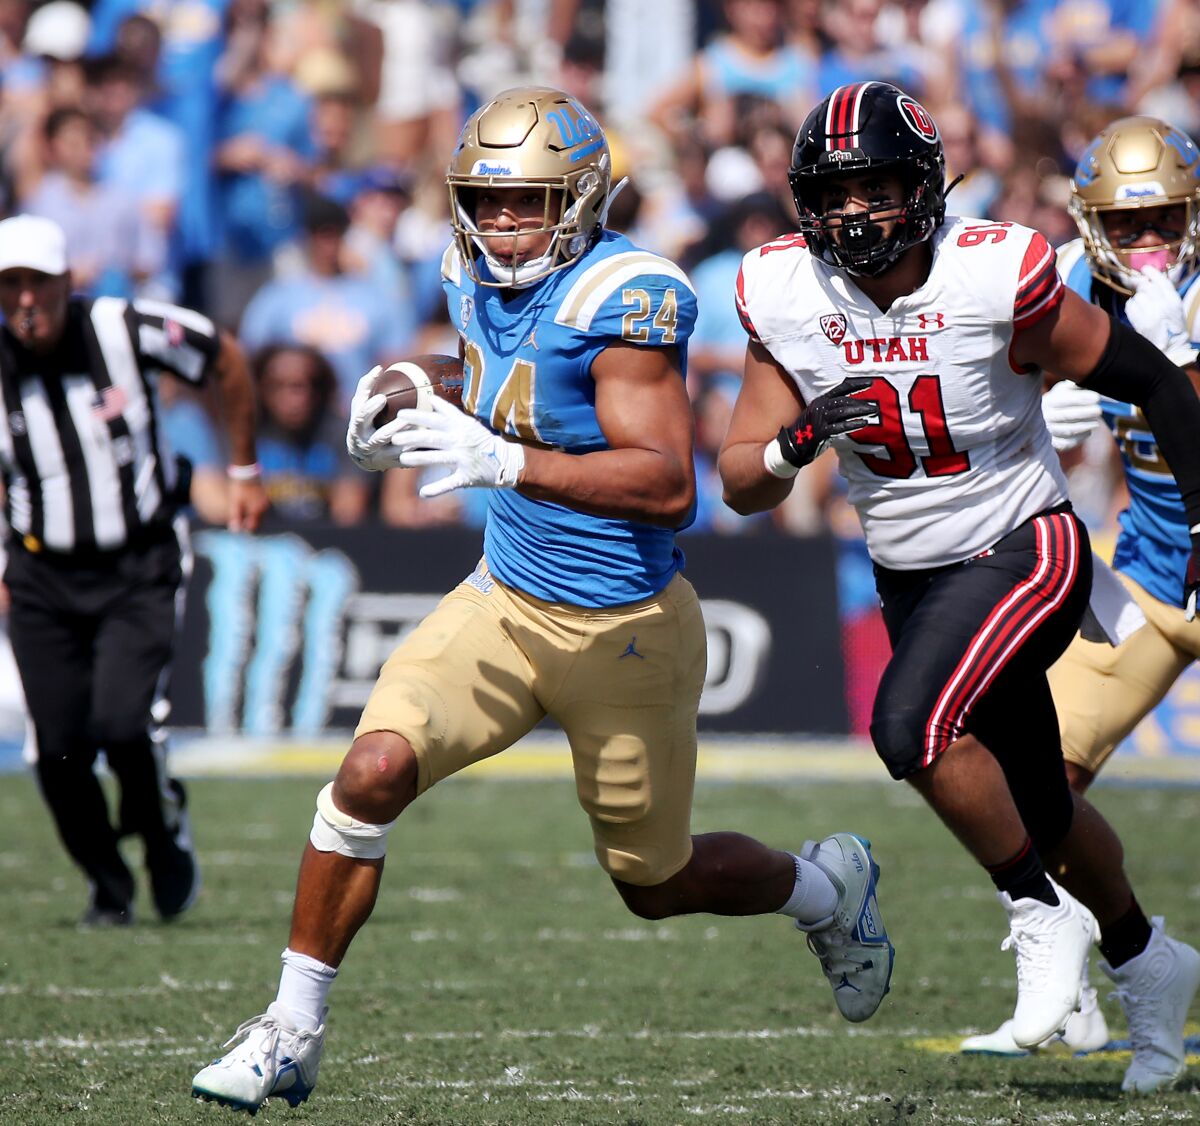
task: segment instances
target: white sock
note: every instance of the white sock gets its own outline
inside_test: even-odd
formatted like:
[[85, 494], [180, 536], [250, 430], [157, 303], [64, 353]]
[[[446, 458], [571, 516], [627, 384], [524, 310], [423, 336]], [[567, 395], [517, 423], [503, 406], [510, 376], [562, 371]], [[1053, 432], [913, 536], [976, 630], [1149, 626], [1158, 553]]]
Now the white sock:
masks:
[[327, 996], [338, 970], [309, 956], [288, 949], [281, 954], [283, 965], [276, 1001], [291, 1018], [297, 1029], [315, 1031], [323, 1024]]
[[801, 924], [809, 925], [820, 922], [830, 917], [836, 908], [838, 900], [838, 891], [825, 872], [813, 863], [793, 855], [795, 864], [796, 880], [793, 892], [787, 902], [776, 912], [797, 919]]

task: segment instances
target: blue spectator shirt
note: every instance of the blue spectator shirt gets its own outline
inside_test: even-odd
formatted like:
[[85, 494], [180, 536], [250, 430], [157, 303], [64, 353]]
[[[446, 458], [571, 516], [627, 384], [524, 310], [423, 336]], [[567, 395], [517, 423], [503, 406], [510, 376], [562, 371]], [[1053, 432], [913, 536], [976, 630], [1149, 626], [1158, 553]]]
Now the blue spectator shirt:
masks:
[[330, 491], [336, 481], [360, 473], [349, 460], [345, 450], [346, 421], [333, 413], [324, 417], [314, 433], [306, 440], [282, 430], [267, 421], [261, 423], [256, 436], [257, 457], [263, 471], [263, 482], [274, 512], [288, 519], [301, 520], [323, 520], [329, 517]]
[[74, 281], [80, 285], [80, 268], [85, 267], [94, 280], [85, 287], [90, 296], [111, 296], [129, 298], [134, 296], [134, 274], [139, 273], [149, 276], [161, 269], [166, 262], [166, 244], [160, 233], [152, 230], [132, 197], [113, 187], [97, 184], [81, 196], [62, 173], [54, 172], [46, 175], [25, 204], [25, 212], [52, 219], [61, 226], [66, 237], [68, 263], [76, 273]]
[[752, 95], [777, 102], [784, 103], [810, 94], [812, 87], [812, 68], [803, 55], [793, 47], [783, 46], [774, 52], [769, 62], [752, 63], [731, 46], [726, 37], [720, 37], [701, 52], [710, 80], [710, 94], [728, 97]]
[[187, 138], [183, 187], [178, 217], [179, 248], [183, 262], [209, 259], [217, 248], [215, 184], [212, 163], [218, 107], [218, 93], [215, 78], [216, 65], [224, 48], [226, 13], [231, 0], [96, 0], [93, 5], [88, 55], [100, 55], [112, 50], [119, 24], [131, 14], [145, 14], [158, 21], [163, 35], [158, 74], [161, 97], [150, 107], [179, 127]]
[[135, 109], [127, 117], [119, 133], [101, 146], [97, 158], [97, 176], [106, 186], [118, 189], [138, 201], [178, 201], [182, 192], [184, 157], [186, 146], [184, 135], [178, 127], [160, 116], [144, 109]]
[[[1001, 37], [1004, 60], [1016, 87], [1029, 95], [1036, 95], [1044, 87], [1044, 71], [1051, 58], [1056, 28], [1071, 27], [1073, 41], [1083, 48], [1107, 35], [1112, 30], [1133, 32], [1143, 43], [1148, 40], [1160, 7], [1159, 0], [1020, 0], [1005, 9]], [[960, 57], [967, 100], [974, 115], [990, 128], [1007, 133], [1012, 120], [996, 72], [995, 44], [989, 18], [982, 0], [961, 0], [964, 23], [960, 37]], [[1124, 76], [1113, 75], [1088, 78], [1087, 99], [1094, 103], [1119, 103], [1125, 83]]]
[[308, 344], [324, 354], [336, 370], [343, 403], [348, 405], [359, 380], [374, 364], [401, 358], [409, 351], [416, 324], [407, 305], [395, 303], [367, 277], [348, 275], [321, 277], [308, 273], [299, 277], [270, 281], [257, 292], [246, 309], [240, 328], [241, 341], [250, 353], [270, 344]]
[[861, 57], [847, 58], [835, 47], [822, 54], [817, 67], [818, 95], [823, 98], [842, 86], [871, 81], [887, 81], [917, 96], [923, 95], [924, 78], [918, 69], [893, 51], [881, 49]]
[[746, 333], [737, 311], [734, 294], [744, 252], [737, 249], [728, 249], [706, 258], [693, 268], [691, 277], [699, 308], [691, 344], [697, 346], [736, 348], [740, 355], [745, 349]]
[[224, 465], [220, 445], [211, 421], [201, 405], [191, 398], [180, 397], [168, 403], [158, 402], [158, 421], [161, 434], [170, 453], [186, 457], [194, 468], [222, 472]]
[[[266, 262], [275, 248], [298, 234], [300, 196], [297, 187], [279, 184], [259, 172], [245, 173], [222, 173], [219, 177], [219, 197], [224, 244], [239, 262]], [[232, 98], [223, 109], [219, 130], [220, 143], [245, 134], [254, 134], [265, 148], [287, 148], [306, 161], [312, 159], [315, 149], [309, 125], [310, 101], [287, 78], [273, 77], [262, 80], [250, 94]]]
[[[696, 318], [696, 297], [685, 274], [674, 263], [637, 247], [623, 235], [607, 232], [576, 263], [507, 298], [497, 288], [477, 285], [468, 275], [453, 244], [443, 258], [443, 278], [451, 319], [464, 341], [467, 359], [465, 407], [499, 433], [578, 455], [610, 448], [597, 421], [591, 363], [613, 342], [679, 349], [682, 370], [686, 370], [686, 349]], [[682, 566], [683, 557], [671, 529], [579, 512], [560, 504], [534, 499], [511, 489], [487, 490], [489, 509], [484, 538], [487, 565], [498, 580], [545, 601], [597, 608], [630, 604], [658, 594]]]

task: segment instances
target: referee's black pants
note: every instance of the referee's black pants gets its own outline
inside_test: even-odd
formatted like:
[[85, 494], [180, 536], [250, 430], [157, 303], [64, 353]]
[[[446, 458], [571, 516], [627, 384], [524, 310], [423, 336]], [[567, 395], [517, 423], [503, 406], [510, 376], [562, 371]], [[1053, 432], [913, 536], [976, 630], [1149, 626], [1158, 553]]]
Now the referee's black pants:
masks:
[[94, 885], [94, 903], [104, 910], [125, 910], [133, 899], [134, 881], [118, 850], [118, 836], [93, 765], [101, 749], [120, 785], [120, 831], [142, 835], [150, 858], [171, 841], [165, 806], [170, 802], [161, 760], [153, 742], [152, 704], [164, 684], [173, 646], [177, 596], [182, 580], [180, 545], [172, 529], [163, 527], [121, 550], [68, 555], [27, 551], [17, 543], [11, 550], [5, 576], [11, 599], [9, 631], [36, 740], [38, 782], [67, 851]]

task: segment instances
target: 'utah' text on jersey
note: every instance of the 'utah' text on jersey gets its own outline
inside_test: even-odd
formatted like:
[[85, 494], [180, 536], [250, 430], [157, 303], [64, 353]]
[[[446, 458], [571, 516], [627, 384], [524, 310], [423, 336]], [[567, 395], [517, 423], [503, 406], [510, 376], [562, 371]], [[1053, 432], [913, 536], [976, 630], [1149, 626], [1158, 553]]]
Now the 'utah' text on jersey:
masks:
[[791, 376], [806, 403], [853, 376], [872, 379], [871, 388], [857, 397], [879, 403], [880, 422], [832, 440], [851, 502], [858, 511], [871, 557], [883, 567], [902, 570], [936, 567], [967, 559], [987, 549], [1027, 518], [1066, 500], [1067, 486], [1041, 415], [1042, 372], [1017, 370], [1009, 351], [1015, 333], [1037, 322], [1063, 299], [1053, 250], [1041, 234], [1016, 224], [950, 216], [931, 239], [932, 266], [925, 284], [881, 311], [846, 274], [815, 259], [799, 235], [786, 236], [746, 254], [737, 283], [737, 304], [746, 329]]

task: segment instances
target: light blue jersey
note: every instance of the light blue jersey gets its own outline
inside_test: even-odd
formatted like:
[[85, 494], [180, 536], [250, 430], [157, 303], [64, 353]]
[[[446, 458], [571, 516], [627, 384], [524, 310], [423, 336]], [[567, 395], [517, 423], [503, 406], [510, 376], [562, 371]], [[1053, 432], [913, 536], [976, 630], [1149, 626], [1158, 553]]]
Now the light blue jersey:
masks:
[[[1141, 411], [1131, 404], [1102, 398], [1103, 419], [1110, 428], [1121, 452], [1130, 502], [1118, 519], [1120, 530], [1113, 561], [1114, 568], [1125, 573], [1154, 597], [1172, 606], [1179, 605], [1192, 542], [1180, 493]], [[1067, 286], [1091, 303], [1095, 283], [1078, 239], [1059, 250], [1059, 268]], [[1195, 284], [1200, 276], [1194, 275], [1180, 289], [1192, 343], [1200, 342], [1200, 288]], [[1122, 300], [1115, 300], [1110, 310], [1125, 323]]]
[[[604, 349], [616, 342], [679, 349], [681, 370], [686, 371], [686, 344], [696, 322], [696, 297], [684, 272], [668, 260], [638, 248], [622, 235], [608, 232], [576, 263], [517, 293], [477, 285], [463, 269], [454, 244], [443, 259], [443, 279], [451, 320], [466, 345], [464, 407], [496, 431], [521, 440], [579, 454], [610, 448], [597, 421], [591, 364]], [[684, 562], [674, 530], [581, 512], [507, 490], [489, 490], [484, 552], [492, 574], [506, 584], [543, 600], [596, 608], [623, 605], [654, 596], [665, 587]]]

